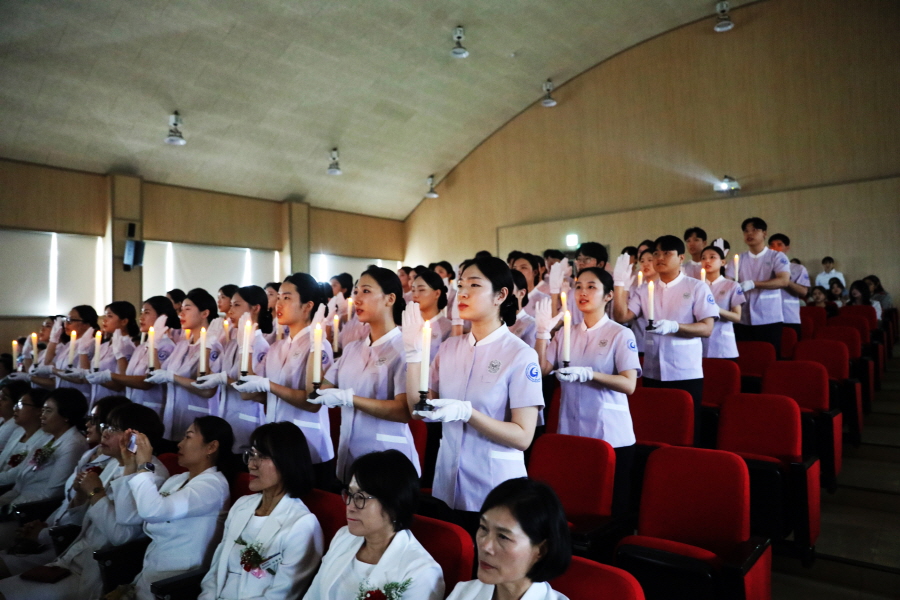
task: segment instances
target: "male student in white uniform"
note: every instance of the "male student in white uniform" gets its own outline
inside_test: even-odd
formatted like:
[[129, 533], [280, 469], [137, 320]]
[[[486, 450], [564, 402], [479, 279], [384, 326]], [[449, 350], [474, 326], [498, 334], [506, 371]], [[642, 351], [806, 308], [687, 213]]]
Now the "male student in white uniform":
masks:
[[[787, 287], [781, 290], [782, 294], [782, 306], [784, 321], [784, 326], [794, 329], [799, 339], [801, 334], [800, 315], [800, 300], [806, 297], [809, 289], [810, 281], [807, 269], [798, 262], [791, 261], [789, 265], [790, 269], [790, 281]], [[776, 233], [769, 237], [768, 244], [769, 249], [786, 254], [790, 251], [790, 239], [786, 234]]]
[[843, 286], [847, 285], [843, 274], [834, 268], [835, 262], [831, 256], [827, 256], [822, 259], [823, 272], [818, 274], [815, 281], [815, 285], [830, 289], [830, 281], [832, 278], [836, 278], [840, 280]]
[[685, 230], [683, 237], [686, 247], [687, 253], [690, 254], [690, 260], [686, 259], [682, 267], [682, 271], [685, 275], [699, 280], [701, 268], [700, 260], [703, 249], [707, 246], [707, 233], [702, 228], [694, 226]]

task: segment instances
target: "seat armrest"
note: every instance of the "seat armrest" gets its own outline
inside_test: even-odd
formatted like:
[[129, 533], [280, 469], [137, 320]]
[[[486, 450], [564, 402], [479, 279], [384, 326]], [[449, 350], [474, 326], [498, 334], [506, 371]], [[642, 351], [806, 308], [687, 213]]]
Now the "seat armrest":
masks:
[[201, 583], [208, 569], [196, 569], [172, 577], [157, 581], [151, 583], [151, 591], [155, 598], [159, 600], [195, 600], [201, 591]]
[[71, 524], [51, 527], [48, 530], [54, 549], [56, 556], [61, 555], [71, 544], [80, 533], [82, 527], [79, 525]]
[[723, 571], [730, 572], [738, 574], [742, 577], [747, 574], [760, 557], [763, 555], [771, 543], [771, 539], [754, 536], [751, 536], [748, 540], [736, 546], [731, 552], [726, 555], [721, 555], [723, 562]]
[[120, 585], [131, 583], [143, 567], [144, 554], [151, 541], [149, 538], [143, 538], [122, 545], [96, 551], [92, 554], [99, 566], [103, 583], [104, 593], [108, 593]]
[[14, 511], [17, 518], [22, 524], [36, 520], [44, 521], [60, 506], [61, 498], [52, 499], [18, 504], [14, 505]]

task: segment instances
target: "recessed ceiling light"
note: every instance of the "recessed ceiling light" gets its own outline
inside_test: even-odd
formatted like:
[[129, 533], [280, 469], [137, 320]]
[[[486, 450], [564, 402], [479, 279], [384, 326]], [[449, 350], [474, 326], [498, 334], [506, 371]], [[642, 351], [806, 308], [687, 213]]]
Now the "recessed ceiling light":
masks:
[[169, 118], [169, 129], [168, 134], [164, 140], [168, 144], [178, 146], [184, 146], [186, 142], [180, 129], [180, 126], [184, 123], [177, 110]]
[[721, 1], [716, 4], [717, 20], [713, 30], [720, 33], [729, 31], [734, 28], [734, 24], [730, 18], [729, 13], [730, 6], [728, 1]]
[[425, 197], [433, 199], [435, 198], [439, 198], [439, 194], [434, 190], [434, 183], [435, 177], [432, 173], [427, 179], [427, 183], [430, 189], [425, 193]]
[[455, 58], [462, 59], [469, 56], [469, 51], [460, 43], [465, 39], [464, 26], [457, 26], [454, 31], [453, 38], [455, 45], [451, 51], [451, 55]]
[[332, 175], [342, 175], [342, 171], [339, 164], [339, 153], [337, 148], [333, 148], [330, 153], [331, 161], [327, 170], [327, 174]]
[[545, 93], [545, 97], [541, 100], [541, 105], [545, 107], [554, 107], [557, 105], [557, 101], [552, 97], [552, 92], [554, 88], [552, 81], [549, 78], [543, 85], [543, 90]]

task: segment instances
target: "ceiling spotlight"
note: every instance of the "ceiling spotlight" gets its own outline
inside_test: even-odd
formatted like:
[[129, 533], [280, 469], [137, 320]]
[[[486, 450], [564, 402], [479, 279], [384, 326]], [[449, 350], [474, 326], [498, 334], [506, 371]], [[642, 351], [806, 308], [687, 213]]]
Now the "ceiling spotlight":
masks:
[[430, 189], [425, 193], [425, 197], [433, 199], [435, 198], [439, 198], [439, 194], [435, 191], [434, 186], [434, 182], [435, 178], [433, 174], [427, 178], [427, 183]]
[[331, 161], [327, 170], [328, 175], [342, 175], [342, 171], [339, 164], [339, 154], [337, 148], [333, 148], [330, 153]]
[[541, 100], [541, 105], [545, 107], [554, 107], [557, 105], [557, 101], [551, 95], [554, 88], [552, 81], [549, 78], [543, 85], [543, 90], [545, 93], [545, 97]]
[[741, 187], [738, 181], [727, 175], [725, 175], [721, 181], [715, 183], [713, 187], [716, 192], [734, 195], [741, 189]]
[[734, 28], [734, 24], [730, 18], [729, 13], [730, 6], [728, 1], [721, 1], [716, 4], [717, 20], [713, 30], [720, 33], [729, 31]]
[[455, 45], [451, 52], [452, 57], [462, 59], [469, 56], [469, 52], [461, 43], [465, 38], [463, 26], [457, 26], [454, 31], [453, 38]]
[[179, 127], [184, 123], [177, 110], [169, 118], [169, 129], [167, 137], [164, 139], [165, 143], [172, 145], [181, 146], [185, 145], [186, 141]]

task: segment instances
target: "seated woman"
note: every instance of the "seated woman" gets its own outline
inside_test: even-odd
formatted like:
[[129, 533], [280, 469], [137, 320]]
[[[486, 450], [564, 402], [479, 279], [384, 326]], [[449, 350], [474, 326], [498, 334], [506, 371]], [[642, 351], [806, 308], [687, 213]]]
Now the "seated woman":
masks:
[[[7, 444], [19, 428], [14, 418], [15, 406], [19, 399], [30, 389], [30, 385], [25, 381], [17, 381], [10, 377], [3, 381], [0, 385], [0, 425], [0, 453], [4, 450]], [[5, 466], [5, 461], [0, 460], [0, 467]]]
[[571, 563], [571, 545], [568, 525], [559, 499], [548, 485], [525, 478], [506, 480], [489, 493], [481, 509], [481, 521], [476, 537], [478, 557], [477, 579], [458, 583], [447, 600], [518, 600], [524, 598], [531, 600], [566, 600], [565, 596], [552, 590], [547, 581], [563, 574]]
[[880, 302], [872, 299], [869, 286], [862, 280], [857, 280], [851, 283], [849, 290], [849, 298], [845, 305], [848, 306], [858, 305], [863, 306], [872, 306], [875, 310], [877, 319], [880, 324], [883, 312]]
[[33, 449], [46, 443], [50, 436], [40, 428], [40, 413], [49, 391], [39, 388], [30, 388], [25, 382], [10, 382], [2, 389], [2, 395], [11, 399], [13, 408], [12, 422], [14, 427], [0, 455], [0, 473], [4, 473], [20, 464], [30, 453]]
[[878, 301], [883, 310], [889, 310], [893, 308], [892, 298], [884, 289], [879, 278], [875, 275], [868, 275], [863, 280], [869, 288], [872, 301]]
[[[233, 433], [229, 422], [214, 416], [205, 416], [193, 420], [179, 445], [178, 464], [188, 471], [168, 478], [159, 490], [154, 480], [155, 464], [151, 462], [153, 448], [147, 436], [131, 429], [126, 431], [122, 443], [129, 439], [130, 433], [136, 433], [137, 449], [136, 453], [122, 452], [125, 459], [124, 476], [111, 485], [117, 523], [126, 525], [143, 524], [144, 533], [152, 540], [146, 552], [142, 571], [131, 585], [138, 600], [153, 600], [150, 583], [207, 566], [214, 547], [221, 537], [221, 519], [229, 501], [229, 483], [225, 473], [230, 474], [232, 455]], [[129, 586], [115, 592], [130, 594]]]
[[350, 483], [342, 493], [345, 502], [348, 525], [337, 532], [304, 600], [337, 600], [366, 597], [366, 592], [380, 591], [383, 598], [393, 588], [398, 597], [413, 600], [438, 600], [444, 597], [443, 574], [441, 568], [409, 531], [418, 494], [418, 479], [415, 467], [403, 453], [392, 449], [359, 456], [348, 471]]
[[240, 600], [250, 598], [273, 600], [296, 598], [306, 591], [320, 562], [323, 551], [323, 536], [319, 522], [299, 497], [312, 490], [312, 470], [309, 450], [301, 429], [291, 422], [277, 422], [260, 426], [250, 436], [250, 449], [243, 454], [251, 476], [250, 490], [257, 493], [240, 498], [234, 504], [225, 523], [224, 536], [216, 550], [209, 570], [203, 580], [200, 600]]

